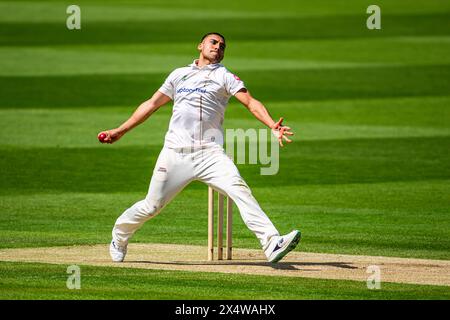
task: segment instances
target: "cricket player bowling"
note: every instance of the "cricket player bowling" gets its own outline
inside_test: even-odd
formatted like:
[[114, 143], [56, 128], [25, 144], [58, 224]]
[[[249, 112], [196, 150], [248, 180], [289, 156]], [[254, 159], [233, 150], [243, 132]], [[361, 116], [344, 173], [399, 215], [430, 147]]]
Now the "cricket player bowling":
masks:
[[98, 136], [101, 143], [115, 143], [126, 133], [143, 122], [162, 106], [173, 100], [173, 112], [163, 146], [156, 163], [146, 197], [123, 212], [113, 227], [110, 254], [113, 261], [122, 263], [127, 252], [127, 246], [134, 233], [148, 220], [154, 217], [186, 186], [194, 180], [201, 181], [231, 198], [238, 208], [241, 216], [246, 225], [256, 236], [269, 262], [276, 263], [297, 246], [301, 236], [300, 231], [296, 230], [281, 236], [271, 221], [253, 196], [250, 189], [241, 176], [233, 161], [228, 157], [223, 148], [223, 129], [224, 111], [232, 95], [239, 101], [260, 121], [270, 128], [282, 147], [284, 142], [291, 143], [289, 136], [294, 135], [290, 128], [282, 124], [283, 118], [275, 122], [263, 104], [251, 96], [241, 79], [229, 71], [220, 63], [224, 57], [226, 45], [224, 36], [218, 33], [207, 33], [198, 45], [199, 57], [192, 64], [174, 70], [151, 98], [141, 104], [127, 121], [117, 128], [100, 132]]

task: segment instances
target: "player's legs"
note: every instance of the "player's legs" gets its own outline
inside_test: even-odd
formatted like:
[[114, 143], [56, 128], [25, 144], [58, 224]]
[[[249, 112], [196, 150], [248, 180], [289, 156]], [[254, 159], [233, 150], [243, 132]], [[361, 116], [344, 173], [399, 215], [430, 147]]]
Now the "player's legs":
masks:
[[193, 172], [192, 161], [182, 154], [171, 149], [163, 148], [158, 158], [151, 180], [146, 198], [138, 202], [123, 212], [116, 222], [112, 232], [113, 239], [119, 247], [125, 247], [132, 236], [145, 222], [155, 216], [188, 184], [193, 180]]
[[265, 249], [267, 246], [271, 237], [276, 236], [280, 234], [271, 221], [261, 208], [256, 200], [253, 196], [249, 187], [240, 175], [238, 170], [232, 160], [228, 158], [223, 149], [220, 147], [205, 151], [195, 164], [197, 179], [228, 195], [234, 201], [238, 208], [244, 222], [251, 231], [253, 231], [260, 242], [261, 246]]

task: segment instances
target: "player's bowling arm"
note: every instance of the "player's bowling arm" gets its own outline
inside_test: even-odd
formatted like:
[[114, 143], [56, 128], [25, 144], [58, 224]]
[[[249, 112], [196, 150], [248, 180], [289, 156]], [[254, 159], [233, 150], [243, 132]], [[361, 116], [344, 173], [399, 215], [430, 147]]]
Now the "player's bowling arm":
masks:
[[172, 100], [167, 96], [159, 91], [157, 91], [152, 97], [141, 104], [135, 111], [131, 117], [117, 129], [123, 134], [127, 132], [138, 125], [143, 122], [162, 106]]
[[105, 131], [102, 131], [99, 135], [103, 133], [106, 137], [100, 141], [103, 143], [113, 143], [120, 139], [124, 134], [144, 121], [153, 113], [159, 108], [170, 101], [171, 98], [162, 93], [157, 91], [150, 99], [144, 102], [138, 107], [130, 118], [126, 121], [118, 128]]

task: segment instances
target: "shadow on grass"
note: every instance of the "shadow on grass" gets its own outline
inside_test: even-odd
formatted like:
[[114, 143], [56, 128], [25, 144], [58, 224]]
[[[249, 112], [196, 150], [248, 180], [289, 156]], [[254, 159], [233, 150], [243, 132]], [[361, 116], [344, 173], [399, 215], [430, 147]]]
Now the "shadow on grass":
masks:
[[[198, 262], [194, 261], [194, 262], [177, 261], [173, 262], [151, 261], [125, 261], [128, 263], [150, 264], [161, 265], [169, 265], [192, 266], [243, 266], [264, 267], [268, 267], [279, 270], [300, 271], [302, 266], [317, 266], [338, 268], [345, 269], [359, 269], [350, 263], [344, 262], [283, 262], [275, 263], [256, 261], [233, 261], [223, 260], [223, 262]], [[307, 269], [307, 271], [323, 271], [323, 269]]]

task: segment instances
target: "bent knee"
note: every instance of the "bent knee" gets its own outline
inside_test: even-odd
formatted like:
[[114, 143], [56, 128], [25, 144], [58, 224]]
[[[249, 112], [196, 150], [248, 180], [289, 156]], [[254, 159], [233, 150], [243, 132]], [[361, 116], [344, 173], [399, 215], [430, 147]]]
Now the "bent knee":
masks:
[[143, 214], [150, 216], [153, 216], [159, 213], [162, 208], [163, 205], [161, 200], [151, 199], [152, 198], [147, 198], [142, 201], [142, 205], [141, 209]]
[[251, 195], [251, 190], [245, 181], [240, 177], [239, 177], [232, 180], [231, 183], [228, 188], [229, 194], [231, 197], [234, 193], [236, 195], [240, 195], [242, 194], [247, 195]]

